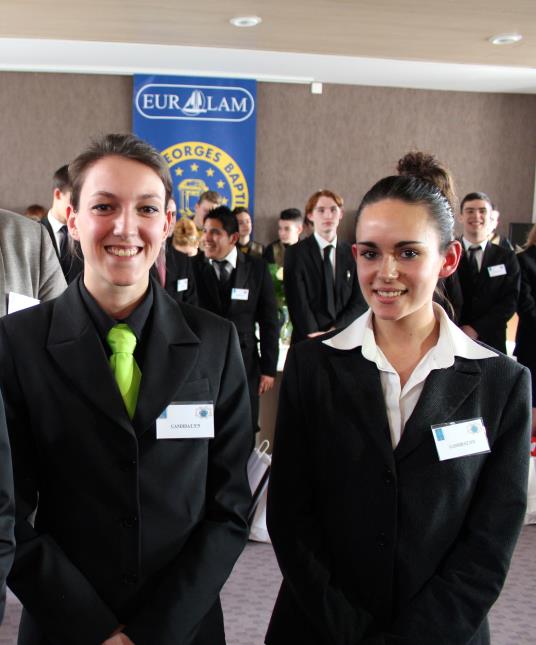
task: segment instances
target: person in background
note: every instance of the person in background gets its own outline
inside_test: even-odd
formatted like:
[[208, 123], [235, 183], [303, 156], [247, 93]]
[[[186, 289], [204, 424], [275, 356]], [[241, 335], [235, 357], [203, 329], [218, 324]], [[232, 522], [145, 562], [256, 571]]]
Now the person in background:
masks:
[[398, 163], [402, 176], [385, 177], [366, 193], [357, 212], [355, 255], [361, 289], [370, 309], [343, 330], [290, 347], [282, 381], [268, 496], [268, 528], [283, 577], [265, 642], [269, 645], [330, 645], [335, 644], [370, 645], [490, 645], [487, 614], [500, 593], [525, 514], [530, 422], [528, 369], [475, 341], [462, 332], [433, 301], [437, 281], [454, 273], [460, 257], [462, 245], [453, 237], [454, 212], [443, 188], [449, 176], [441, 164], [428, 154], [410, 153]]
[[335, 328], [344, 327], [360, 315], [366, 308], [358, 284], [355, 261], [352, 256], [351, 245], [337, 239], [337, 230], [344, 213], [342, 198], [331, 190], [319, 190], [310, 197], [305, 208], [305, 216], [312, 224], [314, 228], [313, 235], [286, 249], [284, 264], [284, 285], [290, 318], [293, 326], [292, 343], [322, 334]]
[[233, 210], [233, 213], [237, 219], [239, 230], [239, 238], [237, 246], [238, 250], [247, 255], [248, 254], [259, 257], [263, 256], [264, 249], [263, 245], [255, 241], [251, 238], [252, 228], [252, 223], [251, 216], [247, 209], [238, 207]]
[[10, 309], [10, 300], [14, 300], [20, 295], [39, 300], [48, 300], [57, 297], [64, 291], [66, 284], [61, 268], [48, 235], [43, 226], [38, 226], [23, 216], [0, 208], [0, 317], [6, 315]]
[[32, 204], [28, 206], [24, 214], [28, 218], [33, 220], [39, 222], [46, 216], [47, 212], [43, 206], [39, 204]]
[[269, 244], [265, 249], [263, 255], [264, 259], [270, 264], [276, 264], [283, 268], [285, 251], [287, 247], [297, 243], [300, 239], [300, 235], [303, 229], [303, 218], [300, 210], [296, 208], [289, 208], [284, 210], [280, 214], [278, 224], [278, 239]]
[[[197, 255], [193, 260], [195, 279], [200, 306], [233, 322], [238, 332], [243, 359], [246, 370], [252, 414], [252, 420], [249, 427], [258, 432], [259, 397], [272, 388], [276, 376], [279, 347], [279, 327], [275, 291], [267, 263], [254, 255], [245, 255], [236, 249], [239, 234], [237, 219], [227, 207], [220, 206], [209, 213], [205, 218], [203, 239], [205, 247], [205, 255]], [[255, 332], [257, 324], [259, 332], [258, 339]]]
[[498, 229], [500, 214], [499, 209], [498, 211], [492, 203], [492, 208], [490, 218], [490, 232], [488, 238], [490, 242], [508, 250], [515, 250], [513, 245], [511, 241], [506, 237], [499, 235]]
[[4, 617], [5, 603], [6, 579], [11, 567], [15, 551], [14, 524], [15, 514], [13, 488], [11, 456], [2, 398], [0, 394], [0, 626]]
[[473, 339], [481, 341], [506, 354], [506, 329], [508, 321], [516, 311], [519, 292], [520, 274], [519, 265], [514, 252], [488, 242], [492, 208], [491, 201], [485, 193], [474, 192], [465, 196], [461, 203], [461, 211], [459, 219], [463, 226], [462, 243], [462, 255], [457, 272], [445, 281], [446, 292], [455, 309], [460, 311], [459, 322], [461, 329]]
[[172, 238], [172, 244], [175, 250], [191, 257], [195, 256], [198, 251], [199, 241], [195, 224], [190, 219], [182, 217], [178, 220], [173, 231]]
[[70, 204], [71, 188], [67, 164], [55, 171], [53, 178], [54, 189], [52, 206], [47, 215], [41, 221], [49, 234], [68, 285], [79, 275], [83, 267], [83, 258], [79, 245], [69, 239], [67, 224], [67, 209]]
[[194, 208], [194, 215], [193, 220], [198, 231], [199, 237], [202, 237], [203, 231], [203, 223], [206, 216], [210, 211], [222, 203], [222, 197], [217, 191], [209, 190], [202, 193], [199, 197]]
[[514, 353], [520, 363], [529, 368], [532, 379], [532, 436], [536, 438], [536, 339], [535, 335], [536, 325], [536, 224], [530, 231], [524, 249], [516, 256], [521, 270], [521, 283], [517, 309], [519, 319], [516, 334], [516, 343]]
[[71, 236], [81, 244], [85, 259], [84, 271], [59, 298], [0, 320], [0, 378], [11, 444], [15, 485], [17, 547], [8, 585], [24, 605], [18, 641], [27, 645], [225, 645], [225, 635], [219, 593], [248, 538], [247, 514], [252, 500], [245, 468], [251, 451], [250, 408], [237, 334], [232, 324], [205, 311], [172, 301], [149, 273], [166, 238], [172, 215], [167, 208], [172, 186], [168, 166], [156, 149], [131, 134], [110, 134], [93, 143], [69, 165], [73, 193], [66, 215]]

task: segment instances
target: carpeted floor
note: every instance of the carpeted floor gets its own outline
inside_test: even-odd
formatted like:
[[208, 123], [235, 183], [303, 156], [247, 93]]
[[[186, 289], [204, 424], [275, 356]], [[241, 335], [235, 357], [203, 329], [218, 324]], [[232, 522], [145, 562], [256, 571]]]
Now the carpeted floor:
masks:
[[[281, 578], [271, 546], [250, 542], [237, 564], [222, 593], [228, 645], [262, 645], [265, 632]], [[536, 641], [536, 525], [524, 528], [516, 550], [505, 588], [490, 614], [492, 637], [492, 645], [533, 645]], [[9, 594], [5, 622], [0, 628], [0, 645], [16, 645], [16, 629], [20, 613], [20, 606], [13, 596]]]

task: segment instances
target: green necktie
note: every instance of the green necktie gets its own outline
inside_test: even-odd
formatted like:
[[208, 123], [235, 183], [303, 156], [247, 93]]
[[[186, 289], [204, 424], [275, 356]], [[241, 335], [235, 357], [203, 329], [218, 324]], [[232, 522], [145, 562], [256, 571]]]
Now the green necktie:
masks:
[[126, 324], [120, 323], [111, 328], [107, 336], [107, 341], [112, 351], [110, 359], [110, 365], [113, 372], [128, 414], [132, 420], [135, 411], [141, 378], [141, 372], [134, 358], [133, 354], [137, 341], [135, 336], [131, 329]]

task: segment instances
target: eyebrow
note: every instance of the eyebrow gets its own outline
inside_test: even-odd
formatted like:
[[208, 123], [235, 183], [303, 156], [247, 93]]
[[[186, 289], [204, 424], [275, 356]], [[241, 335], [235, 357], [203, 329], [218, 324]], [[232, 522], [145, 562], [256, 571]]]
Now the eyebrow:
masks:
[[[101, 196], [111, 198], [116, 198], [117, 196], [113, 193], [106, 191], [96, 191], [89, 197]], [[154, 193], [147, 193], [140, 195], [136, 196], [137, 199], [149, 199], [153, 198], [160, 199], [161, 195]]]
[[[398, 248], [410, 245], [423, 245], [424, 242], [416, 240], [409, 240], [397, 242], [394, 246]], [[378, 244], [372, 241], [356, 241], [356, 244], [370, 247], [374, 248], [378, 248]]]

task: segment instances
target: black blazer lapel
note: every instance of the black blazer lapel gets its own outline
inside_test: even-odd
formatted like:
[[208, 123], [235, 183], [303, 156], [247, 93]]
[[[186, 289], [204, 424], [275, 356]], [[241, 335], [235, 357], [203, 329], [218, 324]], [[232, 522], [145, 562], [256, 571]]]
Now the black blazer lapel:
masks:
[[316, 281], [317, 284], [322, 285], [322, 282], [317, 282], [323, 280], [323, 271], [321, 253], [320, 248], [313, 234], [305, 239], [305, 247], [307, 251], [306, 258], [307, 256], [307, 262], [309, 266], [317, 275], [309, 271], [310, 275], [311, 281]]
[[419, 446], [422, 442], [431, 437], [431, 426], [454, 421], [457, 410], [478, 386], [480, 382], [480, 368], [477, 362], [456, 358], [454, 366], [446, 369], [433, 370], [428, 376], [416, 407], [407, 422], [400, 441], [395, 450], [395, 458], [399, 460], [405, 457]]
[[[332, 350], [328, 358], [333, 371], [330, 378], [333, 390], [337, 392], [333, 395], [333, 399], [336, 403], [333, 410], [334, 424], [338, 424], [343, 417], [348, 420], [349, 425], [353, 425], [366, 432], [373, 440], [388, 465], [394, 466], [393, 452], [380, 377], [375, 364], [363, 358], [360, 347], [353, 350]], [[351, 447], [351, 439], [347, 444]]]
[[132, 421], [138, 435], [152, 427], [155, 420], [172, 400], [175, 394], [186, 380], [197, 360], [200, 340], [188, 325], [179, 306], [161, 289], [153, 288], [154, 302], [150, 331], [147, 341], [145, 360], [136, 411]]
[[[342, 243], [338, 241], [336, 248], [335, 277], [335, 292], [336, 308], [338, 312], [343, 308], [344, 296], [344, 287], [350, 282], [351, 276], [351, 265], [349, 265], [347, 247]], [[353, 263], [353, 259], [351, 256], [351, 260]]]
[[[223, 305], [220, 296], [217, 279], [214, 269], [207, 258], [204, 256], [199, 261], [201, 264], [200, 268], [206, 296], [209, 302], [213, 303], [213, 307], [205, 307], [221, 315], [223, 315]], [[198, 291], [200, 292], [203, 287], [202, 285], [198, 285]], [[200, 306], [204, 306], [202, 301], [200, 298]]]
[[[48, 350], [68, 382], [78, 391], [78, 395], [86, 399], [97, 409], [127, 431], [133, 434], [133, 428], [127, 414], [104, 349], [92, 322], [81, 299], [78, 286], [78, 280], [75, 280], [54, 304], [47, 344]], [[64, 395], [70, 396], [67, 390]]]
[[[238, 250], [236, 268], [234, 272], [233, 288], [240, 289], [249, 289], [248, 298], [252, 298], [254, 285], [249, 285], [249, 277], [251, 268], [251, 264], [247, 260], [243, 253]], [[233, 300], [231, 296], [229, 309], [227, 315], [231, 315], [237, 307], [237, 300]]]

